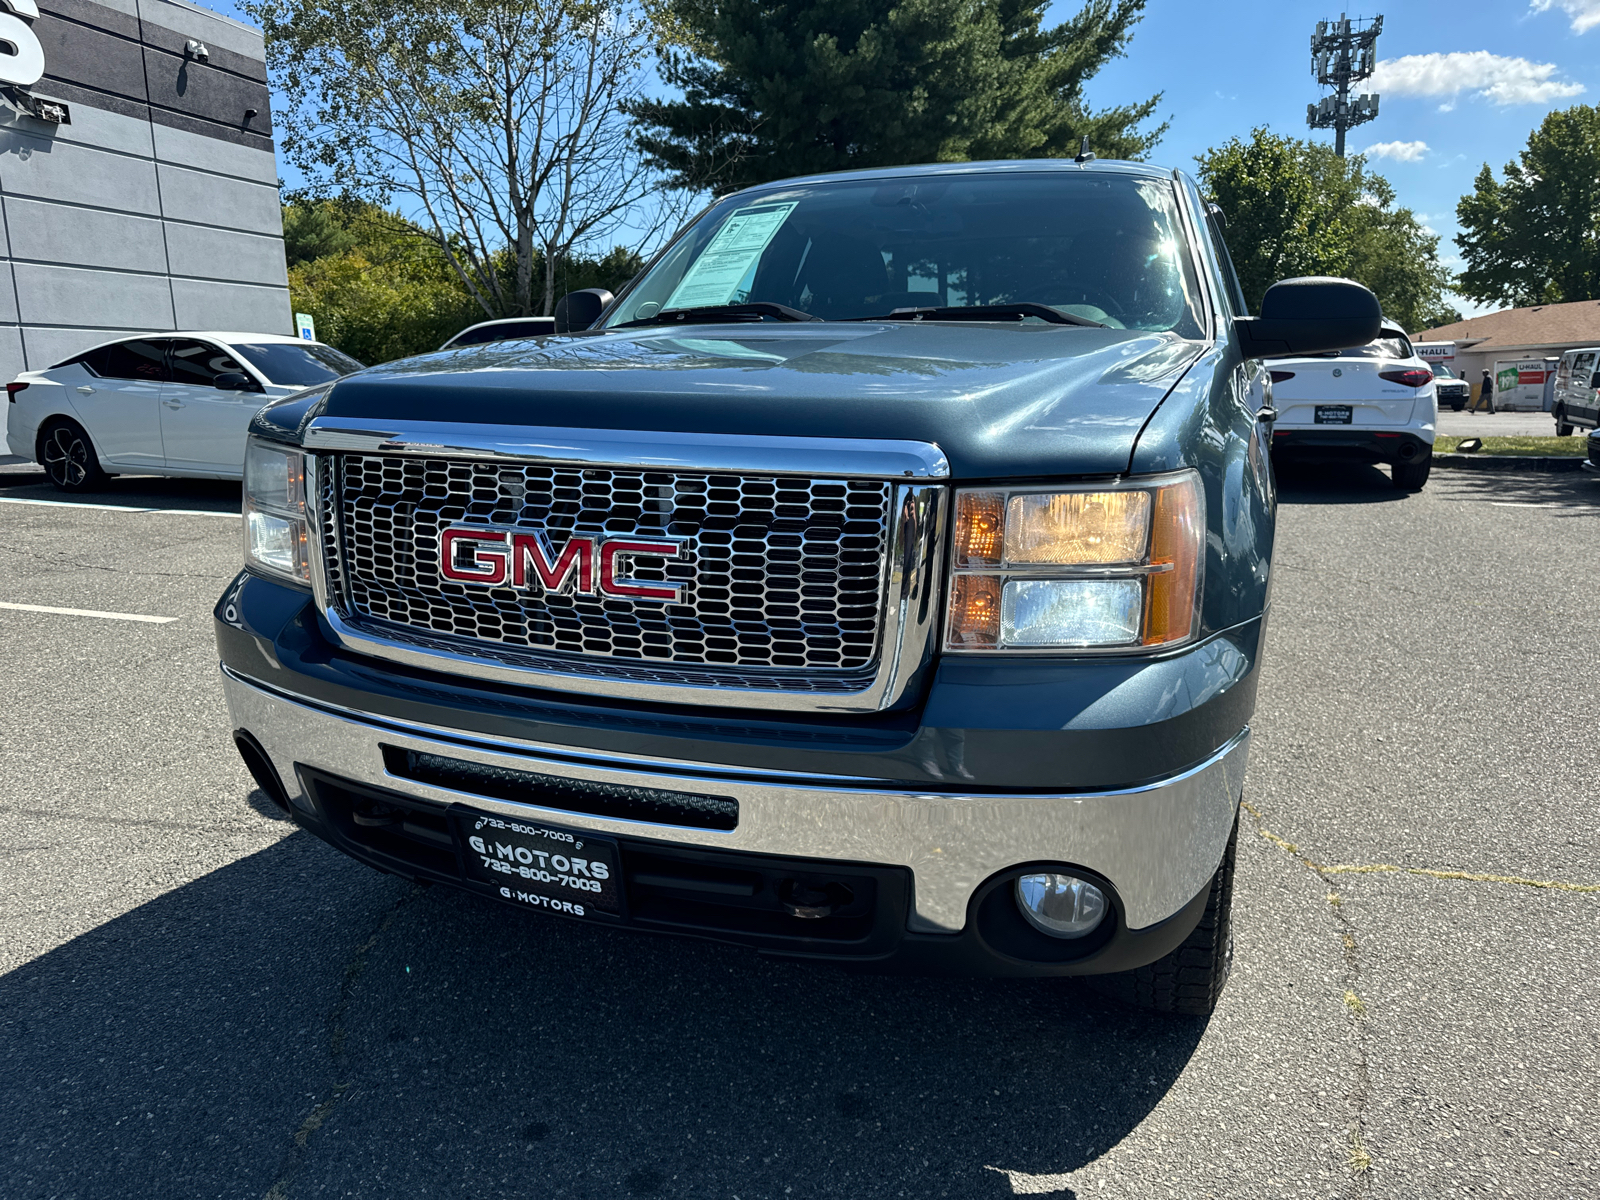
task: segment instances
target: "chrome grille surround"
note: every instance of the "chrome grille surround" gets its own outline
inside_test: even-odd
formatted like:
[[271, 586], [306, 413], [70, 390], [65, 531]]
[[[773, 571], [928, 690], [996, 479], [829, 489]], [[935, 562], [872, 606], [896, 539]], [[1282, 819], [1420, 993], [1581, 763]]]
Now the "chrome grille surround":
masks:
[[[834, 439], [774, 439], [769, 443], [719, 436], [418, 425], [374, 431], [319, 417], [306, 436], [315, 495], [313, 587], [332, 633], [350, 649], [435, 670], [564, 690], [670, 703], [825, 711], [872, 711], [893, 705], [931, 658], [939, 602], [946, 489], [923, 480], [949, 473], [937, 448], [923, 443], [866, 443]], [[531, 597], [504, 589], [470, 589], [437, 579], [427, 570], [441, 522], [524, 528], [548, 526], [556, 541], [573, 533], [672, 536], [694, 545], [684, 563], [639, 557], [632, 576], [685, 584], [684, 604], [579, 596]]]

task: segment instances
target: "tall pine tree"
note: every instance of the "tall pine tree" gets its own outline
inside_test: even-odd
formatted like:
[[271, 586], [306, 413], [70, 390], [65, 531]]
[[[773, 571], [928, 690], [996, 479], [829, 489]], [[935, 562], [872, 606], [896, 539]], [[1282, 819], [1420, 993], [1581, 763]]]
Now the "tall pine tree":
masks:
[[1092, 0], [1069, 21], [1046, 29], [1042, 17], [1049, 0], [676, 0], [671, 11], [688, 50], [667, 55], [662, 74], [684, 94], [681, 100], [635, 102], [631, 107], [642, 149], [679, 187], [722, 194], [752, 184], [801, 174], [935, 161], [1063, 156], [1076, 153], [1084, 135], [1101, 157], [1137, 158], [1149, 152], [1167, 126], [1141, 129], [1160, 99], [1093, 112], [1084, 103], [1083, 86], [1107, 61], [1123, 54], [1146, 0]]

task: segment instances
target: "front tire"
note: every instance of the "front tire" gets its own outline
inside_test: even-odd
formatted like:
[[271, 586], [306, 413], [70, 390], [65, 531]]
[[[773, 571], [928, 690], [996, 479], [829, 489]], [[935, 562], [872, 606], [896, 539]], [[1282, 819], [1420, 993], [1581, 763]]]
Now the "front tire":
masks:
[[92, 492], [103, 488], [110, 477], [101, 467], [92, 442], [82, 427], [69, 420], [61, 419], [49, 423], [39, 436], [37, 457], [51, 483], [59, 490], [71, 493]]
[[1231, 909], [1238, 828], [1238, 813], [1222, 861], [1211, 883], [1206, 907], [1199, 923], [1182, 944], [1161, 959], [1131, 971], [1097, 977], [1092, 981], [1102, 992], [1130, 1006], [1152, 1012], [1208, 1017], [1215, 1009], [1231, 972], [1233, 952]]
[[1417, 492], [1423, 489], [1431, 473], [1431, 462], [1432, 456], [1431, 451], [1417, 462], [1392, 464], [1391, 475], [1395, 487], [1406, 492]]
[[1565, 420], [1564, 410], [1558, 409], [1555, 411], [1556, 433], [1557, 437], [1571, 437], [1574, 431], [1574, 426]]

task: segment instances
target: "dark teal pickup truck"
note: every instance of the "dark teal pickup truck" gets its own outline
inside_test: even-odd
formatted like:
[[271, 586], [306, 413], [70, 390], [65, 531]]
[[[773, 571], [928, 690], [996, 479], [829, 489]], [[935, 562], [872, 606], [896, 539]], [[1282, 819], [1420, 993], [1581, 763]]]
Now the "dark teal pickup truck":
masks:
[[1266, 357], [1364, 344], [1377, 333], [1380, 311], [1370, 292], [1344, 280], [1287, 280], [1247, 316], [1215, 212], [1182, 173], [1090, 159], [941, 165], [786, 180], [723, 198], [685, 228], [619, 296], [587, 291], [563, 299], [555, 335], [434, 354], [371, 369], [264, 408], [252, 425], [245, 484], [246, 566], [215, 608], [222, 672], [237, 743], [258, 784], [301, 825], [371, 866], [568, 919], [732, 941], [775, 955], [870, 967], [1025, 976], [1096, 974], [1136, 1003], [1170, 1011], [1209, 1012], [1228, 974], [1233, 848], [1270, 593], [1275, 514]]

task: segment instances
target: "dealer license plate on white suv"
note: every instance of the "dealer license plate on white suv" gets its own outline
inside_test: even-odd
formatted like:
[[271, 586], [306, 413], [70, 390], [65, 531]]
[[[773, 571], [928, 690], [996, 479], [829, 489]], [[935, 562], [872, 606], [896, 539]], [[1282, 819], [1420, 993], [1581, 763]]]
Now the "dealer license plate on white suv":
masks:
[[1353, 412], [1351, 405], [1319, 405], [1315, 407], [1314, 420], [1315, 424], [1351, 424]]

